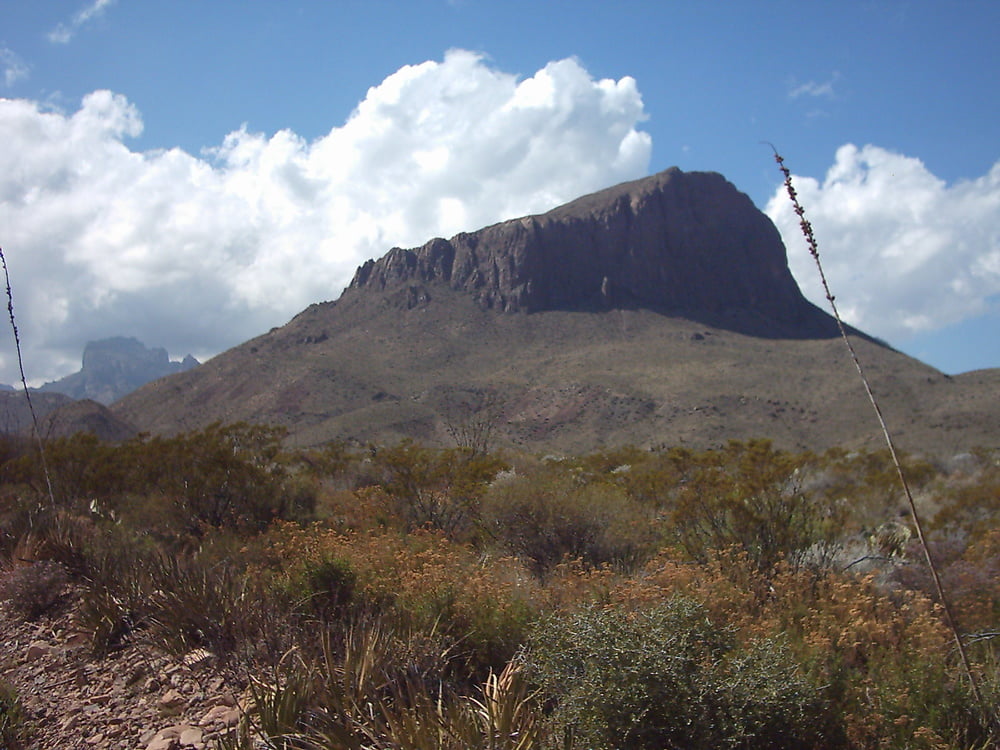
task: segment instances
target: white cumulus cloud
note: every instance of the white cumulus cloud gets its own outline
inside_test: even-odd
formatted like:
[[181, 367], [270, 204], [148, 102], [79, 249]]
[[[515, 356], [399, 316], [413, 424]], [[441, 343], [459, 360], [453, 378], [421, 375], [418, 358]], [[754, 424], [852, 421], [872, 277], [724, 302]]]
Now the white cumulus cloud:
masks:
[[[824, 270], [842, 316], [850, 323], [893, 343], [919, 333], [935, 330], [987, 312], [1000, 291], [1000, 162], [995, 163], [985, 176], [948, 185], [930, 172], [920, 160], [870, 145], [861, 148], [851, 144], [841, 146], [823, 180], [793, 175], [793, 182], [816, 235]], [[788, 250], [790, 267], [807, 297], [827, 308], [813, 260], [809, 254], [783, 186], [771, 198], [765, 210], [779, 228]]]
[[[76, 113], [51, 112], [35, 101], [0, 100], [0, 220], [29, 376], [36, 383], [77, 370], [85, 341], [114, 335], [131, 335], [178, 355], [208, 356], [281, 324], [310, 303], [337, 297], [359, 264], [396, 246], [411, 246], [515, 216], [542, 211], [581, 194], [648, 173], [651, 138], [637, 128], [646, 114], [634, 79], [594, 80], [576, 59], [555, 60], [524, 81], [492, 67], [478, 54], [455, 49], [440, 60], [404, 67], [373, 88], [345, 122], [311, 143], [288, 129], [269, 135], [238, 129], [198, 157], [177, 149], [137, 152], [126, 144], [143, 129], [141, 114], [124, 96], [103, 90], [87, 95]], [[12, 342], [0, 348], [0, 383], [17, 380]]]

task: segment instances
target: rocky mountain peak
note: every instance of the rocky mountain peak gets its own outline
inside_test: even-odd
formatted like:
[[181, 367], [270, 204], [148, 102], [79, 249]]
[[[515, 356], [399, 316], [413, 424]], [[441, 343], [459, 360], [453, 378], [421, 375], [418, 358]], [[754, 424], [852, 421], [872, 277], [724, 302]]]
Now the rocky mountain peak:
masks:
[[82, 369], [78, 372], [42, 386], [40, 390], [62, 393], [76, 399], [89, 399], [107, 405], [144, 384], [164, 376], [193, 368], [200, 363], [189, 354], [180, 362], [170, 360], [166, 349], [160, 347], [148, 348], [138, 339], [120, 336], [88, 342], [84, 350], [82, 361]]
[[646, 178], [621, 184], [583, 197], [548, 212], [504, 222], [446, 240], [439, 237], [415, 249], [394, 248], [381, 259], [369, 261], [359, 268], [345, 296], [372, 291], [391, 293], [409, 308], [423, 303], [433, 295], [433, 285], [441, 284], [472, 294], [482, 307], [508, 312], [539, 312], [549, 310], [645, 309], [697, 318], [759, 334], [809, 335], [828, 334], [829, 321], [804, 299], [788, 268], [786, 254], [777, 229], [752, 201], [719, 174], [670, 169]]

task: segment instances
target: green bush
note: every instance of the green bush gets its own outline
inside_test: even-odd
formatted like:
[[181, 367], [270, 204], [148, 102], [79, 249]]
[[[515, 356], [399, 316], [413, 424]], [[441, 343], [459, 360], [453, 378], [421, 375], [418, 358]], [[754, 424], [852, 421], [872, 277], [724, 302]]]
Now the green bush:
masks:
[[671, 519], [675, 537], [683, 549], [696, 561], [706, 562], [711, 552], [734, 546], [745, 551], [757, 570], [770, 570], [779, 560], [786, 559], [796, 564], [817, 548], [832, 543], [843, 530], [836, 506], [807, 495], [801, 488], [800, 471], [810, 456], [796, 456], [773, 449], [769, 441], [732, 442], [722, 450], [705, 452], [698, 457], [672, 505]]
[[28, 731], [25, 714], [15, 687], [0, 679], [0, 748], [7, 750], [15, 750], [25, 746], [28, 736]]
[[107, 497], [120, 490], [128, 480], [122, 470], [128, 463], [118, 464], [121, 454], [119, 447], [100, 441], [93, 433], [81, 432], [73, 436], [53, 439], [45, 443], [45, 462], [44, 467], [36, 447], [4, 465], [3, 476], [6, 481], [29, 486], [38, 497], [48, 497], [48, 485], [50, 481], [55, 501], [61, 506], [85, 508], [92, 500]]
[[631, 501], [621, 488], [604, 482], [582, 483], [573, 476], [550, 469], [499, 483], [490, 489], [481, 505], [482, 527], [485, 534], [508, 552], [528, 561], [537, 574], [544, 576], [565, 559], [579, 559], [589, 566], [608, 564], [630, 568], [642, 563], [656, 551], [658, 538], [652, 514], [645, 508]]
[[286, 593], [291, 597], [294, 610], [327, 620], [345, 613], [354, 602], [357, 591], [357, 575], [349, 561], [341, 557], [325, 556], [318, 560], [306, 560], [289, 574], [289, 580], [286, 586]]
[[540, 625], [530, 641], [529, 672], [556, 706], [553, 720], [583, 748], [801, 748], [837, 746], [842, 740], [823, 728], [829, 724], [820, 691], [801, 675], [791, 655], [779, 639], [760, 639], [748, 648], [738, 648], [733, 633], [714, 627], [702, 606], [684, 597], [673, 597], [659, 604], [635, 610], [590, 608], [551, 618]]
[[[312, 516], [315, 504], [315, 487], [290, 475], [289, 459], [281, 449], [284, 429], [238, 423], [230, 425], [214, 424], [202, 430], [167, 438], [141, 436], [120, 445], [106, 444], [86, 432], [48, 442], [44, 449], [57, 505], [75, 512], [129, 521], [135, 525], [142, 524], [146, 502], [169, 507], [168, 515], [161, 506], [155, 510], [174, 534], [200, 534], [207, 528], [229, 528], [258, 532], [275, 519], [303, 520]], [[38, 498], [46, 495], [42, 464], [36, 451], [3, 465], [3, 479], [14, 486], [30, 487]]]
[[410, 441], [405, 441], [396, 446], [378, 451], [375, 456], [375, 464], [381, 475], [380, 483], [389, 497], [395, 501], [395, 509], [409, 529], [425, 527], [441, 530], [452, 538], [467, 536], [479, 516], [479, 501], [489, 483], [505, 465], [499, 460], [488, 455], [461, 448], [439, 450], [426, 448]]
[[144, 485], [176, 500], [181, 521], [191, 533], [196, 533], [203, 527], [240, 529], [248, 531], [261, 530], [276, 518], [294, 518], [310, 511], [308, 494], [291, 502], [286, 484], [287, 472], [280, 447], [283, 430], [254, 426], [240, 423], [226, 426], [216, 424], [202, 430], [168, 439], [154, 438], [146, 447]]

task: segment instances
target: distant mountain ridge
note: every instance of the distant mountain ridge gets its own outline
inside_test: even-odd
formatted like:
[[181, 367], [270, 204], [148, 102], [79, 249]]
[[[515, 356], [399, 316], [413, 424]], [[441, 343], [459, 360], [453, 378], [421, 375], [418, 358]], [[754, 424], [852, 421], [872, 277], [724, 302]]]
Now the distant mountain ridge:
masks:
[[88, 342], [83, 353], [81, 370], [58, 380], [41, 385], [38, 390], [64, 394], [76, 400], [88, 399], [107, 405], [151, 381], [164, 376], [186, 371], [198, 366], [199, 362], [189, 354], [180, 361], [170, 361], [167, 350], [161, 347], [148, 348], [136, 338], [119, 336]]
[[[496, 443], [533, 450], [584, 452], [619, 444], [712, 446], [729, 440], [765, 437], [791, 449], [878, 445], [879, 429], [830, 316], [804, 299], [789, 271], [781, 238], [770, 220], [720, 174], [670, 170], [586, 196], [544, 214], [516, 219], [409, 249], [396, 248], [362, 265], [338, 301], [313, 304], [286, 324], [223, 353], [198, 368], [149, 383], [111, 406], [114, 415], [146, 432], [169, 434], [240, 420], [286, 427], [291, 445], [317, 445], [336, 438], [383, 444], [405, 438], [448, 445], [461, 420], [489, 418]], [[1000, 369], [949, 377], [852, 329], [874, 389], [903, 449], [945, 452], [998, 442]]]
[[[106, 440], [117, 441], [124, 440], [136, 434], [136, 429], [107, 410], [107, 405], [147, 383], [164, 376], [189, 371], [200, 364], [191, 354], [180, 361], [171, 361], [165, 348], [158, 347], [150, 349], [137, 339], [130, 337], [113, 337], [87, 343], [83, 353], [81, 371], [30, 390], [32, 405], [40, 433], [45, 437], [67, 436], [79, 431], [91, 432]], [[32, 432], [33, 422], [23, 390], [7, 385], [0, 385], [0, 433], [24, 434]]]

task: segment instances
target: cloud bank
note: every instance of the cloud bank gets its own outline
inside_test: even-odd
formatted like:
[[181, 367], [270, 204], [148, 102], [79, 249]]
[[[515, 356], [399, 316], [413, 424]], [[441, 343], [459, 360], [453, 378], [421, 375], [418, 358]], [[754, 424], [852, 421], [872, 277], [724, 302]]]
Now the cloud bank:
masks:
[[[931, 173], [920, 160], [870, 145], [860, 148], [850, 143], [841, 147], [822, 182], [813, 178], [792, 175], [797, 192], [816, 233], [824, 269], [842, 316], [850, 323], [891, 342], [901, 342], [918, 333], [935, 330], [984, 313], [996, 305], [1000, 291], [1000, 160], [982, 177], [949, 185]], [[799, 231], [798, 220], [782, 187], [775, 192], [765, 210], [780, 230], [788, 251], [790, 268], [808, 298], [826, 309], [827, 305], [812, 258]]]
[[[519, 215], [543, 211], [586, 192], [647, 174], [652, 140], [638, 128], [646, 114], [634, 79], [596, 80], [573, 58], [552, 62], [525, 80], [490, 67], [479, 54], [455, 49], [442, 60], [403, 67], [370, 90], [345, 123], [311, 143], [287, 129], [269, 136], [240, 128], [197, 157], [178, 149], [137, 153], [126, 142], [142, 132], [142, 116], [124, 96], [107, 91], [91, 92], [74, 113], [52, 112], [33, 100], [0, 100], [0, 220], [29, 376], [35, 384], [77, 370], [85, 341], [115, 335], [133, 335], [176, 356], [189, 352], [204, 358], [279, 325], [312, 302], [337, 298], [359, 264], [396, 246], [410, 246]], [[17, 366], [12, 346], [1, 348], [0, 382], [15, 383]], [[106, 1], [87, 6], [98, 12]]]

